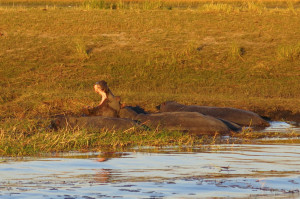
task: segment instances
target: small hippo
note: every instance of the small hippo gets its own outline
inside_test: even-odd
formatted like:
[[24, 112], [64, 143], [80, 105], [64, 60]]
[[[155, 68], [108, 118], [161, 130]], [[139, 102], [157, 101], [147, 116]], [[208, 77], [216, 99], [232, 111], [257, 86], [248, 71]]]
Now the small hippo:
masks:
[[257, 114], [253, 112], [234, 108], [222, 107], [196, 106], [198, 105], [183, 105], [173, 101], [167, 101], [156, 107], [161, 111], [159, 112], [197, 112], [205, 115], [214, 117], [220, 119], [232, 122], [242, 126], [264, 127], [271, 125], [265, 120]]

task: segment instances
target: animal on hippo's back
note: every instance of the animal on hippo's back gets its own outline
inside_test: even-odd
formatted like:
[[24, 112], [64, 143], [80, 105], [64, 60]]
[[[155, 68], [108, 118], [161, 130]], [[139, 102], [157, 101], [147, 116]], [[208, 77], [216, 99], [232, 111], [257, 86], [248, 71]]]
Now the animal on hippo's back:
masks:
[[198, 134], [214, 134], [217, 132], [223, 134], [227, 134], [232, 130], [223, 122], [215, 118], [198, 113], [194, 112], [171, 112], [161, 113], [145, 114], [141, 113], [139, 114], [134, 111], [131, 107], [125, 107], [120, 110], [120, 118], [129, 118], [140, 122], [151, 128], [165, 129], [170, 130], [182, 131], [187, 132]]
[[50, 129], [51, 128], [55, 130], [62, 128], [74, 128], [97, 129], [119, 130], [125, 130], [129, 129], [133, 127], [141, 127], [138, 123], [130, 119], [122, 118], [118, 118], [99, 116], [82, 117], [66, 116], [61, 116], [51, 121]]
[[235, 108], [223, 107], [197, 106], [199, 105], [185, 105], [172, 101], [167, 101], [156, 107], [161, 111], [159, 112], [197, 112], [206, 115], [225, 120], [235, 123], [242, 126], [269, 126], [269, 123], [257, 114], [253, 112]]

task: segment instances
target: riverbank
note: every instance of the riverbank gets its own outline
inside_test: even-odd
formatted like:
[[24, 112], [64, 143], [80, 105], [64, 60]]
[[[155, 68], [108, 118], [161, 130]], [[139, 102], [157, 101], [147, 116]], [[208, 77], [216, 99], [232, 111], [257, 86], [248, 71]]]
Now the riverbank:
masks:
[[[54, 115], [66, 113], [79, 114], [83, 106], [92, 106], [98, 103], [99, 97], [93, 90], [93, 83], [102, 79], [106, 80], [114, 93], [122, 97], [122, 102], [131, 105], [138, 105], [150, 111], [155, 111], [155, 106], [167, 100], [174, 100], [182, 103], [215, 106], [227, 106], [257, 111], [264, 116], [278, 119], [273, 113], [277, 111], [290, 111], [291, 115], [300, 113], [300, 80], [299, 76], [300, 54], [300, 43], [299, 2], [295, 1], [288, 7], [269, 7], [267, 2], [261, 4], [260, 10], [250, 9], [250, 4], [230, 3], [200, 4], [197, 8], [164, 10], [159, 8], [147, 9], [88, 9], [80, 4], [76, 7], [66, 7], [58, 8], [49, 6], [46, 10], [42, 7], [1, 7], [0, 36], [1, 45], [0, 52], [1, 85], [0, 96], [0, 118], [33, 118], [37, 116], [50, 117]], [[216, 9], [225, 5], [236, 9]], [[282, 1], [279, 5], [285, 5]]]
[[[130, 4], [106, 1], [105, 7], [92, 3], [98, 1], [73, 1], [64, 1], [64, 6], [54, 1], [13, 1], [6, 0], [0, 2], [0, 104], [1, 136], [14, 138], [10, 145], [13, 151], [6, 154], [19, 154], [16, 144], [20, 138], [24, 139], [19, 148], [26, 146], [34, 148], [42, 142], [38, 138], [35, 145], [29, 144], [32, 135], [39, 136], [48, 135], [43, 139], [63, 139], [63, 137], [48, 137], [57, 135], [44, 130], [48, 126], [44, 123], [41, 128], [33, 126], [48, 120], [56, 115], [67, 114], [80, 115], [83, 107], [99, 104], [100, 98], [93, 90], [93, 84], [97, 81], [105, 79], [115, 95], [120, 96], [122, 103], [133, 106], [137, 105], [151, 112], [156, 112], [155, 107], [165, 101], [173, 100], [183, 104], [191, 104], [226, 107], [232, 107], [250, 110], [274, 120], [299, 121], [300, 105], [300, 44], [299, 1], [276, 1], [242, 2], [234, 1], [209, 3], [201, 1], [165, 1], [169, 4], [150, 4], [146, 2]], [[198, 138], [185, 137], [186, 143], [180, 141], [180, 135], [175, 143], [188, 144], [191, 138], [196, 144]], [[71, 149], [75, 145], [77, 150], [80, 142], [72, 140]], [[168, 133], [160, 137], [172, 140]], [[134, 142], [125, 139], [125, 144]], [[6, 141], [1, 144], [7, 147]], [[85, 136], [86, 131], [79, 134]]]

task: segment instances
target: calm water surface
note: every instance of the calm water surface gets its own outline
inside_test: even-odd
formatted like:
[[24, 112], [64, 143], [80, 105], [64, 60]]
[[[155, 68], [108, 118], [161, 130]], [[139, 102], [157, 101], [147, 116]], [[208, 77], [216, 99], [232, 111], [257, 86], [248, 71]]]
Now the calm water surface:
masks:
[[285, 145], [217, 145], [206, 148], [165, 148], [157, 150], [138, 149], [123, 153], [106, 152], [100, 153], [66, 153], [48, 157], [15, 159], [5, 158], [0, 159], [0, 198], [82, 198], [86, 199], [97, 198], [207, 198], [218, 197], [223, 198], [227, 197], [234, 198], [300, 198], [300, 144], [287, 144]]

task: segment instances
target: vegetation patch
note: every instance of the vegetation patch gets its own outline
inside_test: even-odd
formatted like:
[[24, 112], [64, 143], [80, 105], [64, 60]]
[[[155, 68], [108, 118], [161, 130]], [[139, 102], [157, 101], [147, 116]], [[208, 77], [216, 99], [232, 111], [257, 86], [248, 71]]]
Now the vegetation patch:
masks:
[[66, 128], [55, 131], [49, 129], [50, 120], [41, 119], [27, 119], [21, 120], [11, 119], [0, 123], [0, 156], [10, 156], [14, 157], [21, 156], [35, 156], [52, 153], [75, 151], [85, 152], [90, 151], [122, 151], [129, 150], [134, 147], [135, 148], [152, 147], [156, 148], [167, 147], [191, 147], [209, 148], [221, 144], [255, 144], [266, 143], [270, 144], [275, 143], [300, 143], [300, 134], [295, 132], [287, 133], [260, 133], [246, 129], [239, 133], [232, 132], [229, 136], [222, 136], [217, 133], [214, 136], [206, 135], [199, 136], [192, 134], [175, 131], [141, 130], [132, 128], [124, 131], [110, 131], [106, 129], [97, 129], [88, 131], [84, 129], [70, 129]]
[[279, 47], [278, 46], [277, 53], [279, 60], [282, 60], [295, 61], [300, 59], [300, 42], [298, 42], [298, 43], [290, 45], [283, 45]]
[[300, 38], [299, 1], [267, 1], [253, 2], [249, 1], [207, 2], [200, 0], [131, 1], [97, 0], [1, 0], [0, 5], [0, 93], [1, 146], [0, 150], [3, 155], [22, 155], [53, 151], [80, 150], [97, 150], [102, 147], [123, 147], [141, 145], [195, 144], [203, 143], [204, 139], [175, 132], [159, 132], [155, 131], [116, 133], [104, 131], [98, 132], [88, 132], [82, 129], [74, 131], [64, 130], [53, 132], [46, 129], [46, 125], [40, 128], [42, 122], [40, 118], [50, 118], [60, 114], [81, 115], [83, 107], [96, 105], [100, 100], [98, 95], [93, 91], [93, 84], [100, 80], [106, 80], [116, 95], [121, 96], [121, 101], [127, 105], [138, 106], [155, 113], [157, 105], [165, 101], [172, 100], [185, 104], [240, 108], [250, 110], [271, 118], [278, 118], [274, 113], [283, 111], [297, 116], [300, 112], [299, 45]]
[[155, 130], [149, 131], [143, 131], [135, 129], [130, 129], [123, 131], [111, 131], [104, 129], [98, 129], [94, 131], [87, 131], [84, 129], [61, 129], [57, 131], [54, 131], [48, 128], [50, 122], [46, 120], [24, 120], [20, 121], [12, 119], [1, 124], [0, 133], [0, 156], [23, 156], [38, 155], [43, 153], [77, 151], [84, 151], [123, 150], [126, 148], [146, 146], [160, 147], [165, 146], [180, 146], [191, 145], [203, 142], [201, 138], [180, 132], [162, 131]]

